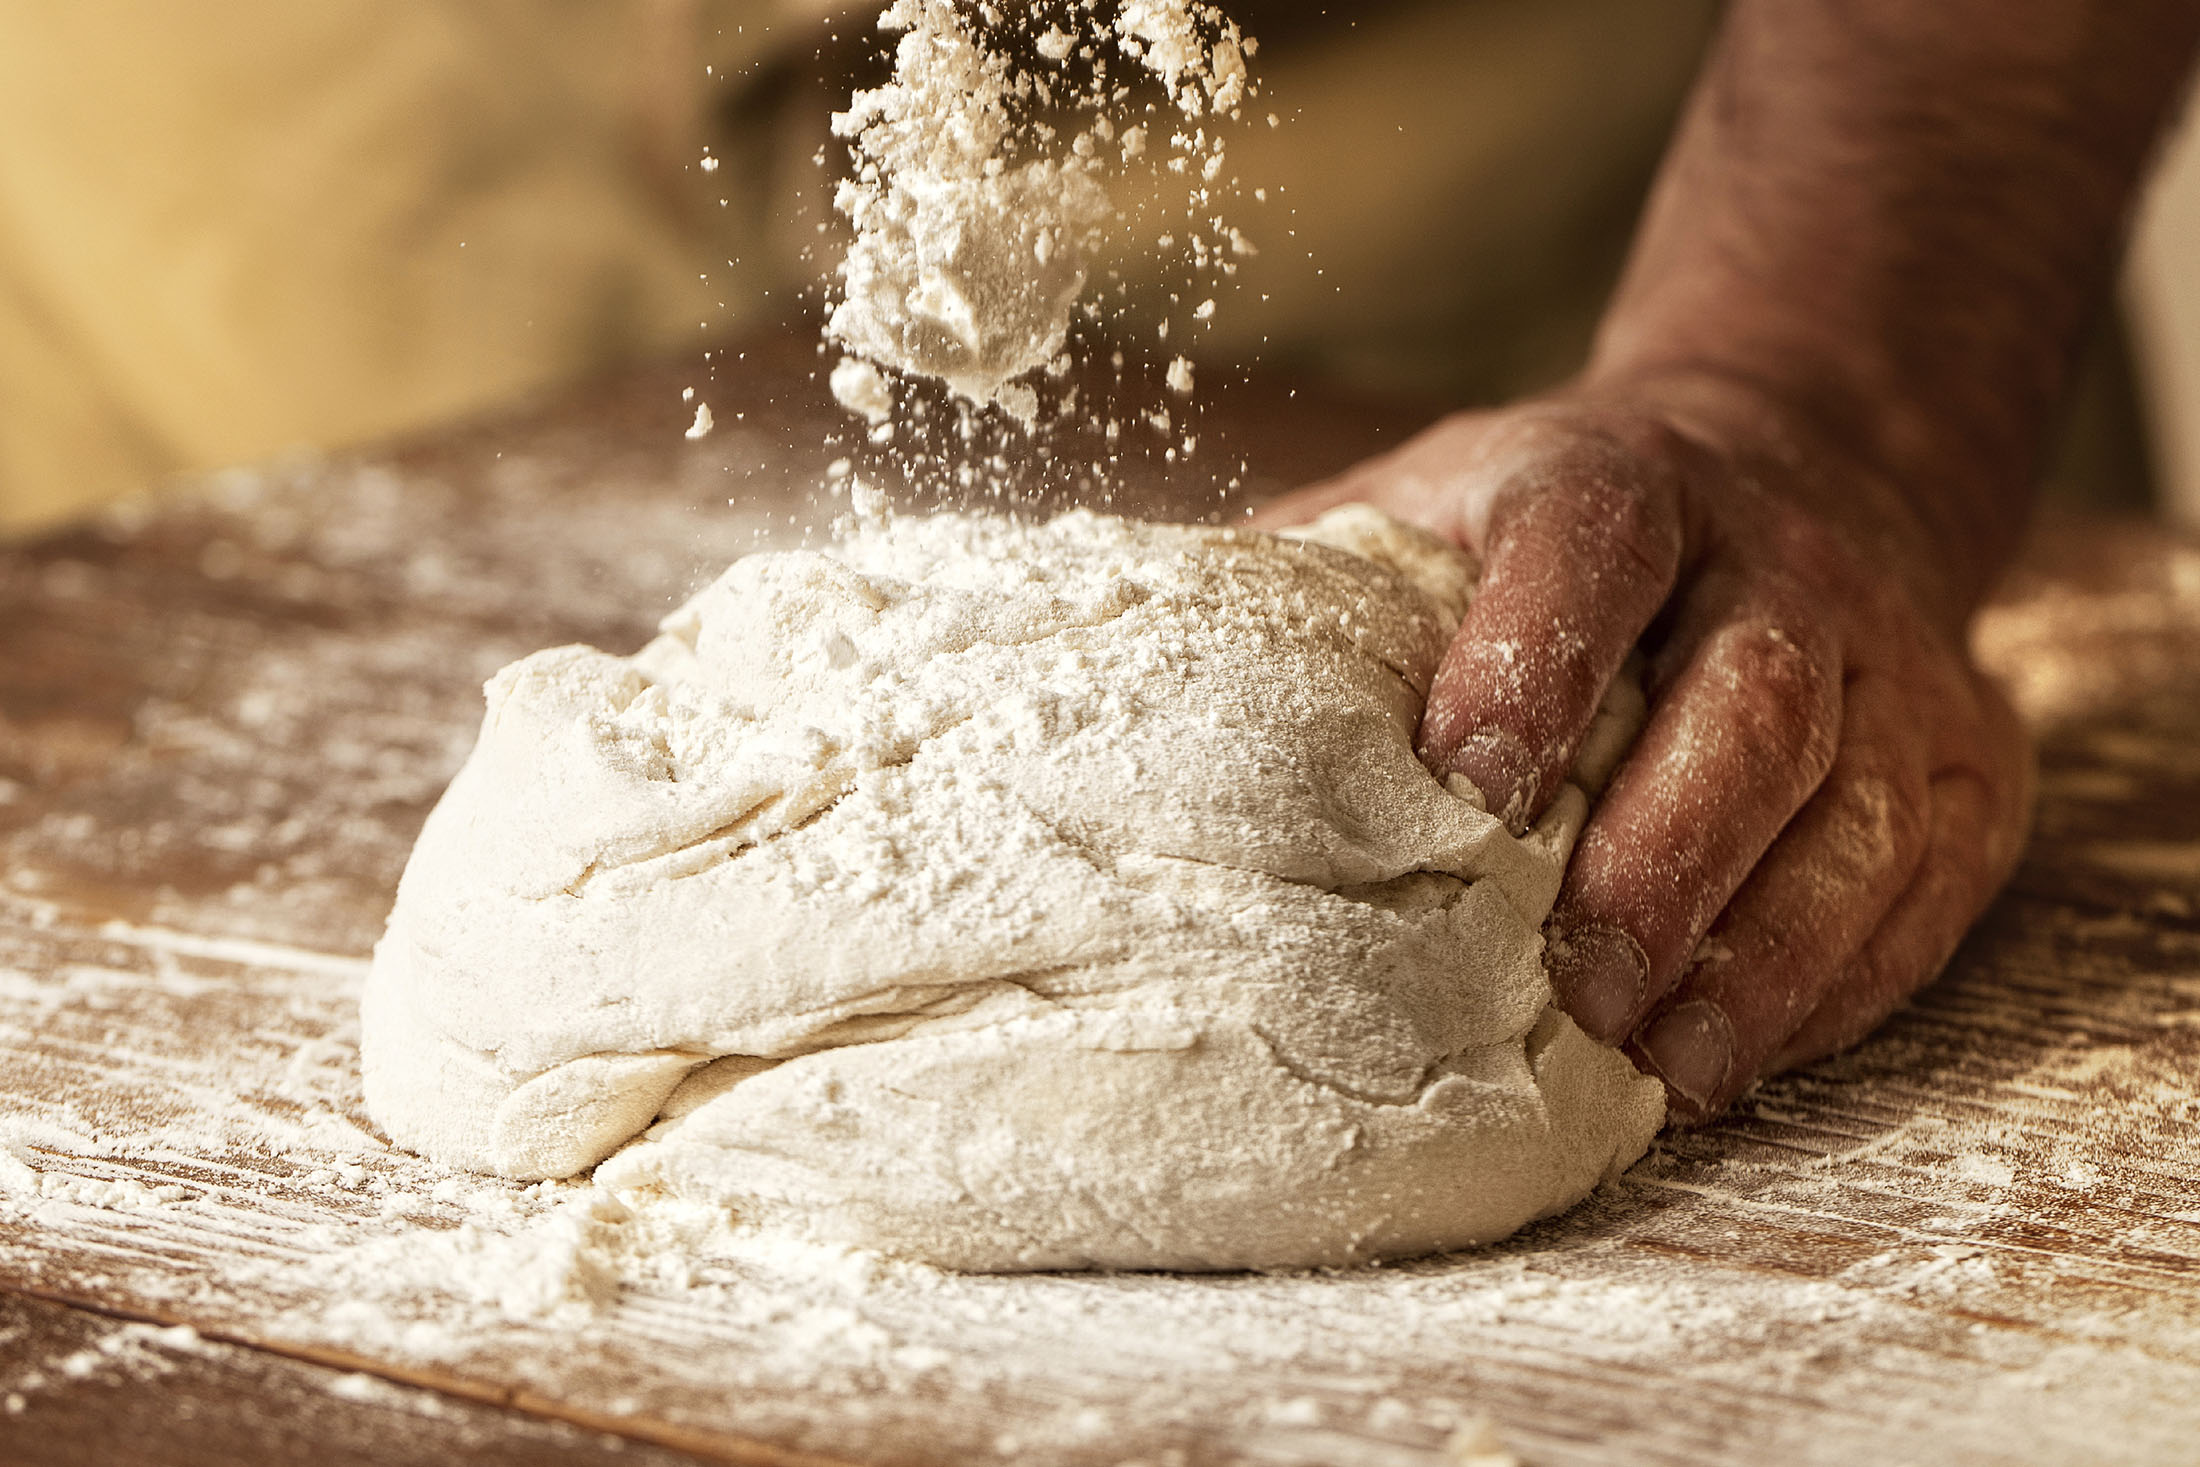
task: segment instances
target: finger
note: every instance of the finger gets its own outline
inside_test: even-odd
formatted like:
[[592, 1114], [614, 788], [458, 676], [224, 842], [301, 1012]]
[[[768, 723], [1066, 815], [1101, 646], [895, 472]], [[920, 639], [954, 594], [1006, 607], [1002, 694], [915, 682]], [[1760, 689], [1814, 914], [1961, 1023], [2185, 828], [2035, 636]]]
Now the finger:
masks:
[[1833, 766], [1843, 705], [1838, 650], [1818, 640], [1803, 641], [1802, 620], [1757, 612], [1729, 621], [1699, 646], [1655, 707], [1649, 725], [1601, 800], [1574, 854], [1550, 927], [1551, 977], [1561, 1004], [1590, 1035], [1610, 1044], [1625, 1039], [1671, 988], [1710, 924]]
[[1477, 594], [1434, 679], [1420, 734], [1420, 754], [1438, 776], [1462, 775], [1482, 794], [1486, 807], [1520, 829], [1555, 795], [1615, 673], [1673, 590], [1685, 545], [1680, 483], [1673, 456], [1578, 431], [1559, 439], [1547, 431], [1531, 433], [1490, 466], [1506, 476], [1491, 497], [1483, 548], [1484, 568]]
[[1462, 414], [1444, 420], [1401, 447], [1353, 466], [1337, 477], [1282, 496], [1258, 508], [1248, 520], [1254, 528], [1279, 529], [1310, 521], [1329, 509], [1348, 503], [1369, 503], [1465, 548], [1477, 548], [1481, 542], [1474, 485], [1487, 479], [1484, 467], [1491, 438], [1485, 431], [1491, 420], [1480, 415]]
[[1284, 494], [1257, 507], [1248, 518], [1248, 524], [1255, 529], [1279, 530], [1310, 522], [1328, 510], [1347, 503], [1372, 502], [1374, 498], [1374, 481], [1364, 466], [1345, 476]]
[[1985, 713], [1987, 746], [1998, 753], [1983, 772], [1967, 769], [1943, 773], [1930, 782], [1931, 825], [1926, 851], [1912, 880], [1862, 949], [1843, 968], [1820, 1003], [1767, 1064], [1766, 1074], [1794, 1067], [1854, 1045], [1947, 965], [1968, 930], [2015, 868], [2029, 825], [2033, 773], [2029, 746], [2015, 718], [1997, 695], [1990, 695]]
[[1674, 992], [1637, 1032], [1629, 1048], [1641, 1067], [1665, 1081], [1675, 1119], [1697, 1120], [1724, 1107], [1754, 1079], [1811, 1014], [1908, 885], [1925, 850], [1929, 832], [1928, 749], [1905, 690], [1892, 676], [1864, 675], [1846, 688], [1840, 751], [1825, 782], [1773, 844], [1688, 963]]
[[1244, 519], [1255, 530], [1285, 530], [1319, 517], [1343, 504], [1364, 504], [1369, 494], [1363, 477], [1354, 473], [1322, 484], [1310, 484], [1270, 500]]

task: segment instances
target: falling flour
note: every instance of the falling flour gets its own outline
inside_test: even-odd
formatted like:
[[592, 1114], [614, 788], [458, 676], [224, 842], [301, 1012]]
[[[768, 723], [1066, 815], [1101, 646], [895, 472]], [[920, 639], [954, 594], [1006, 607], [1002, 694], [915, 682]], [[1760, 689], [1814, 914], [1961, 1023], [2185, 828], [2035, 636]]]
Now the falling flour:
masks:
[[1128, 0], [1109, 13], [1089, 0], [1019, 7], [1010, 21], [993, 5], [959, 6], [948, 0], [895, 0], [879, 18], [880, 28], [899, 33], [891, 81], [857, 93], [833, 127], [849, 143], [856, 171], [839, 188], [835, 203], [855, 228], [826, 332], [851, 355], [830, 378], [837, 399], [884, 437], [892, 411], [884, 382], [869, 364], [941, 382], [968, 403], [998, 406], [1028, 425], [1040, 412], [1032, 374], [1065, 370], [1064, 348], [1091, 266], [1114, 212], [1106, 182], [1113, 169], [1147, 152], [1149, 127], [1119, 124], [1113, 114], [1135, 95], [1117, 70], [1158, 78], [1183, 126], [1168, 130], [1171, 164], [1201, 199], [1220, 167], [1221, 145], [1198, 122], [1236, 116], [1250, 91], [1245, 61], [1254, 46], [1216, 8], [1190, 0]]
[[1429, 680], [1465, 609], [1472, 569], [1460, 553], [1364, 507], [1335, 511], [1301, 537], [1134, 523], [1078, 511], [1043, 525], [963, 515], [880, 520], [821, 551], [751, 555], [674, 616], [638, 657], [568, 646], [527, 657], [493, 679], [481, 741], [420, 836], [365, 995], [363, 1057], [368, 1106], [394, 1139], [439, 1160], [521, 1178], [563, 1178], [597, 1165], [601, 1185], [703, 1200], [790, 1235], [966, 1268], [1309, 1266], [1416, 1253], [1490, 1240], [1568, 1205], [1639, 1157], [1663, 1116], [1660, 1086], [1584, 1035], [1552, 1003], [1538, 936], [1587, 802], [1571, 787], [1524, 839], [1428, 773], [1412, 748]]

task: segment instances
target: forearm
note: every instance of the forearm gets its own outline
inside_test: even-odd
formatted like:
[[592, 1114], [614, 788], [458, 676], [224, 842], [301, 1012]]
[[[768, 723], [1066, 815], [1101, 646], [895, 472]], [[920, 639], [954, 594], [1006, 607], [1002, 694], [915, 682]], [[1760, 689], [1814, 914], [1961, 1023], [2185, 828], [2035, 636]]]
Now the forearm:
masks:
[[1736, 0], [1657, 187], [1631, 264], [1605, 324], [1588, 378], [1591, 384], [1699, 373], [1769, 391], [1903, 487], [1940, 554], [1962, 551], [1954, 594], [1965, 607], [2013, 548], [2039, 455], [2084, 328], [2108, 284], [2134, 186], [2200, 39], [2200, 3], [2178, 0]]

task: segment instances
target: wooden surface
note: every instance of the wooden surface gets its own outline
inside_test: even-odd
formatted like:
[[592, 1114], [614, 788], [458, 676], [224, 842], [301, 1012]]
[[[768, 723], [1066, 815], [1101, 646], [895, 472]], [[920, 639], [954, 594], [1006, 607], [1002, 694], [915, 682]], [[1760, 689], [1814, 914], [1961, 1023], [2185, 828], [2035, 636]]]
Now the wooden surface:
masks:
[[[631, 649], [666, 608], [735, 554], [830, 515], [817, 483], [835, 421], [802, 349], [753, 351], [705, 385], [721, 429], [698, 445], [682, 441], [684, 376], [650, 375], [419, 449], [226, 477], [190, 500], [0, 554], [0, 1461], [11, 1463], [962, 1462], [1436, 1464], [1464, 1460], [1465, 1427], [1485, 1415], [1526, 1463], [2190, 1463], [2200, 1456], [2200, 552], [2146, 527], [2055, 526], [1979, 631], [2042, 738], [2042, 806], [2029, 860], [1945, 978], [1859, 1052], [1763, 1087], [1721, 1125], [1669, 1136], [1621, 1185], [1496, 1250], [1362, 1273], [1281, 1277], [967, 1278], [756, 1253], [546, 1312], [466, 1293], [478, 1237], [547, 1238], [550, 1201], [388, 1151], [359, 1106], [352, 1004], [411, 837], [474, 734], [481, 679], [511, 657], [563, 640]], [[1249, 494], [1350, 461], [1396, 425], [1243, 391], [1203, 427], [1205, 463], [1250, 459]]]

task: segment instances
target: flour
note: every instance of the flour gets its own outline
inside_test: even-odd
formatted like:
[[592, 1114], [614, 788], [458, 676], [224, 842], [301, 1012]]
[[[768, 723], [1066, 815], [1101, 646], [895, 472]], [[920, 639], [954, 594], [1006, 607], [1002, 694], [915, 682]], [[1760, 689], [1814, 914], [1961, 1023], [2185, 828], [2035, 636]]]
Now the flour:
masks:
[[[1012, 21], [990, 4], [968, 7], [945, 0], [895, 0], [879, 18], [881, 29], [899, 34], [891, 82], [856, 94], [832, 126], [849, 144], [856, 171], [837, 189], [836, 205], [855, 228], [826, 333], [854, 356], [904, 374], [938, 380], [971, 404], [998, 406], [1027, 426], [1039, 417], [1040, 397], [1025, 379], [1045, 369], [1060, 375], [1071, 322], [1114, 211], [1106, 182], [1115, 168], [1145, 154], [1149, 132], [1140, 124], [1119, 130], [1113, 114], [1135, 94], [1108, 66], [1111, 53], [1159, 80], [1182, 118], [1235, 117], [1250, 91], [1245, 59], [1254, 47], [1218, 10], [1197, 0], [1127, 0], [1110, 23], [1091, 0], [1017, 8]], [[1192, 197], [1202, 201], [1221, 166], [1221, 142], [1196, 126], [1171, 132], [1171, 168], [1199, 176]], [[845, 363], [832, 376], [836, 398], [875, 426], [887, 416], [878, 391]], [[1013, 59], [1019, 37], [1034, 46], [1036, 65]]]
[[6, 1335], [0, 1335], [0, 1410], [9, 1416], [22, 1416], [43, 1394], [90, 1382], [131, 1384], [143, 1387], [176, 1373], [184, 1359], [203, 1353], [203, 1340], [191, 1325], [161, 1326], [131, 1321], [110, 1323], [93, 1342], [64, 1355], [27, 1366], [10, 1357]]
[[830, 373], [829, 384], [836, 399], [851, 412], [861, 416], [875, 428], [888, 424], [893, 415], [893, 401], [890, 388], [882, 374], [870, 363], [854, 358], [843, 358]]
[[367, 988], [363, 1056], [368, 1105], [394, 1138], [437, 1159], [522, 1178], [564, 1177], [598, 1164], [604, 1186], [704, 1200], [791, 1235], [971, 1268], [1305, 1266], [1409, 1254], [1493, 1239], [1569, 1204], [1638, 1157], [1661, 1118], [1660, 1089], [1552, 1006], [1538, 937], [1586, 801], [1571, 788], [1525, 839], [1433, 780], [1412, 751], [1423, 697], [1470, 594], [1465, 557], [1364, 507], [1335, 512], [1297, 541], [1243, 531], [1141, 525], [1080, 512], [1043, 525], [959, 516], [874, 521], [823, 551], [749, 556], [665, 623], [664, 634], [634, 659], [563, 647], [522, 660], [493, 679], [481, 742], [422, 833]]

